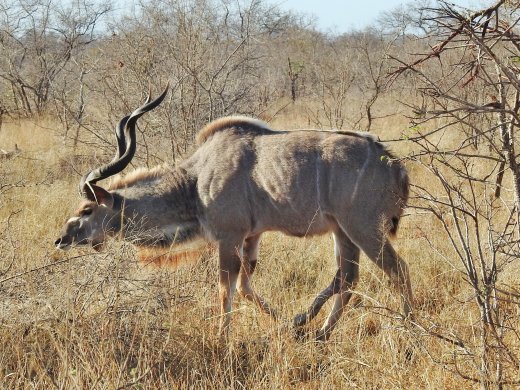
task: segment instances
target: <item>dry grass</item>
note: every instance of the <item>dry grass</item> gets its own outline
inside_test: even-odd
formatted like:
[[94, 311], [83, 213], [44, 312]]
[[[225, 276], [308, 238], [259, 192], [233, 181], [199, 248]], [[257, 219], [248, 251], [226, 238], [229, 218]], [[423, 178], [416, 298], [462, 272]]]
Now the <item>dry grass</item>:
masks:
[[[194, 388], [279, 389], [283, 388], [328, 389], [335, 388], [392, 389], [411, 388], [440, 389], [471, 388], [474, 384], [461, 378], [450, 363], [457, 348], [439, 339], [406, 326], [395, 316], [400, 304], [381, 272], [364, 257], [361, 261], [361, 278], [356, 297], [327, 344], [295, 340], [288, 325], [295, 314], [305, 309], [318, 291], [329, 283], [334, 273], [331, 238], [293, 239], [277, 234], [267, 234], [262, 244], [259, 265], [253, 284], [283, 315], [279, 323], [272, 322], [243, 300], [237, 299], [230, 345], [221, 344], [216, 335], [218, 319], [216, 257], [210, 252], [197, 262], [186, 264], [175, 270], [139, 265], [132, 246], [112, 241], [102, 254], [86, 250], [56, 251], [53, 244], [61, 224], [76, 206], [78, 173], [84, 171], [89, 162], [62, 148], [61, 141], [48, 126], [5, 123], [0, 132], [0, 148], [11, 150], [16, 142], [23, 153], [0, 164], [0, 388]], [[430, 216], [412, 215], [404, 219], [396, 245], [399, 252], [409, 263], [418, 306], [419, 319], [444, 334], [463, 334], [477, 343], [478, 312], [473, 302], [471, 292], [455, 265], [449, 264], [450, 250]], [[327, 306], [307, 330], [312, 333], [320, 326], [330, 306]], [[460, 357], [460, 370], [472, 363]], [[436, 252], [427, 245], [426, 234], [436, 247]]]

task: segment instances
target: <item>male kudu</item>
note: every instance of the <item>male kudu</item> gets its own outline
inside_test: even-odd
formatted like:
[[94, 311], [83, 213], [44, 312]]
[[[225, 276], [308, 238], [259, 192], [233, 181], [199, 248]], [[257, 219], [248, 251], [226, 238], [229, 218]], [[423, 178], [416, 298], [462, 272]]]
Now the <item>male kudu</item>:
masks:
[[361, 133], [337, 131], [273, 131], [264, 122], [244, 117], [226, 117], [210, 123], [197, 134], [197, 148], [186, 160], [174, 167], [163, 166], [149, 170], [141, 170], [115, 182], [107, 191], [94, 183], [122, 171], [130, 162], [136, 149], [135, 125], [139, 117], [159, 105], [166, 94], [166, 90], [156, 100], [147, 102], [121, 121], [116, 130], [118, 149], [113, 161], [90, 172], [81, 179], [80, 189], [86, 199], [75, 215], [66, 222], [61, 236], [55, 243], [58, 248], [65, 249], [77, 245], [90, 245], [98, 249], [108, 236], [117, 235], [133, 242], [140, 249], [162, 251], [163, 258], [178, 245], [200, 238], [218, 243], [221, 316], [220, 333], [225, 333], [229, 325], [234, 290], [257, 305], [263, 311], [274, 316], [274, 312], [264, 299], [253, 291], [249, 283], [257, 262], [259, 239], [263, 232], [275, 230], [300, 237], [333, 232], [337, 272], [329, 286], [319, 293], [308, 310], [294, 318], [294, 326], [302, 326], [312, 319], [331, 296], [336, 295], [332, 310], [317, 335], [317, 339], [327, 339], [335, 326], [358, 280], [360, 249], [387, 274], [401, 296], [405, 315], [412, 312], [412, 294], [407, 267], [394, 250], [387, 237], [395, 235], [408, 196], [409, 177], [404, 167], [373, 137]]

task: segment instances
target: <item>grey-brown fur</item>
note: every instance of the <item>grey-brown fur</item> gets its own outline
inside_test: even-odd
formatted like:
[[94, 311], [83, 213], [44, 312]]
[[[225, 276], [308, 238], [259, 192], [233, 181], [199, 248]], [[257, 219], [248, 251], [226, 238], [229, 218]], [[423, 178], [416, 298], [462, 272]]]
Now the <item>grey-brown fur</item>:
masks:
[[[386, 236], [395, 234], [408, 195], [408, 177], [405, 169], [383, 146], [372, 137], [352, 132], [312, 131], [273, 131], [260, 122], [241, 118], [226, 118], [208, 126], [198, 135], [199, 145], [193, 154], [175, 168], [158, 170], [149, 175], [142, 172], [124, 185], [118, 184], [109, 193], [94, 185], [94, 190], [99, 192], [97, 209], [83, 222], [86, 227], [96, 221], [124, 220], [123, 227], [114, 222], [108, 233], [123, 231], [125, 237], [138, 245], [164, 247], [198, 237], [217, 243], [219, 253], [221, 314], [221, 333], [228, 329], [230, 311], [235, 290], [274, 317], [274, 312], [264, 299], [253, 291], [249, 283], [257, 260], [259, 239], [263, 232], [273, 230], [300, 237], [332, 232], [335, 240], [335, 254], [338, 270], [330, 285], [320, 293], [306, 312], [295, 317], [294, 324], [299, 327], [311, 320], [331, 295], [337, 295], [333, 308], [317, 335], [317, 339], [327, 339], [337, 322], [358, 280], [359, 253], [361, 249], [385, 271], [401, 295], [405, 314], [411, 314], [413, 298], [406, 264], [398, 257]], [[56, 242], [59, 248], [79, 243], [65, 234]], [[100, 231], [92, 242], [101, 244]]]

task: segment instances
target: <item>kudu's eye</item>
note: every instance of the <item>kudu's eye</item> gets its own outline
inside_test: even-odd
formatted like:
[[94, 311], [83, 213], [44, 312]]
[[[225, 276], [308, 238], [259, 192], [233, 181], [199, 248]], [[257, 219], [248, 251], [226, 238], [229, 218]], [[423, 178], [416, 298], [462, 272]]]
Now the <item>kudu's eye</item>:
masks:
[[80, 216], [88, 216], [92, 214], [93, 210], [92, 208], [86, 208], [82, 210], [80, 214], [82, 215]]

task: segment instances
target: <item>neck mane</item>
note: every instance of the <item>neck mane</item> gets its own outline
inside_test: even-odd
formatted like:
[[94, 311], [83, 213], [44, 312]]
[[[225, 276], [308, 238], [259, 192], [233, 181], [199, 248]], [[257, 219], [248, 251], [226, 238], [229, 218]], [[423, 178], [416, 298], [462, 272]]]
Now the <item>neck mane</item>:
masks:
[[124, 177], [118, 178], [110, 185], [109, 189], [120, 196], [122, 200], [124, 226], [122, 230], [125, 240], [132, 242], [137, 248], [141, 260], [155, 264], [176, 263], [187, 257], [187, 253], [198, 252], [200, 246], [204, 247], [202, 230], [197, 216], [198, 202], [198, 196], [195, 179], [182, 169], [165, 166], [160, 166], [149, 170], [139, 169], [130, 173]]
[[136, 185], [141, 185], [149, 183], [159, 178], [169, 171], [173, 169], [165, 165], [161, 166], [157, 166], [153, 168], [149, 169], [143, 168], [138, 168], [124, 176], [116, 176], [110, 184], [108, 190], [118, 190], [127, 188], [132, 187]]

